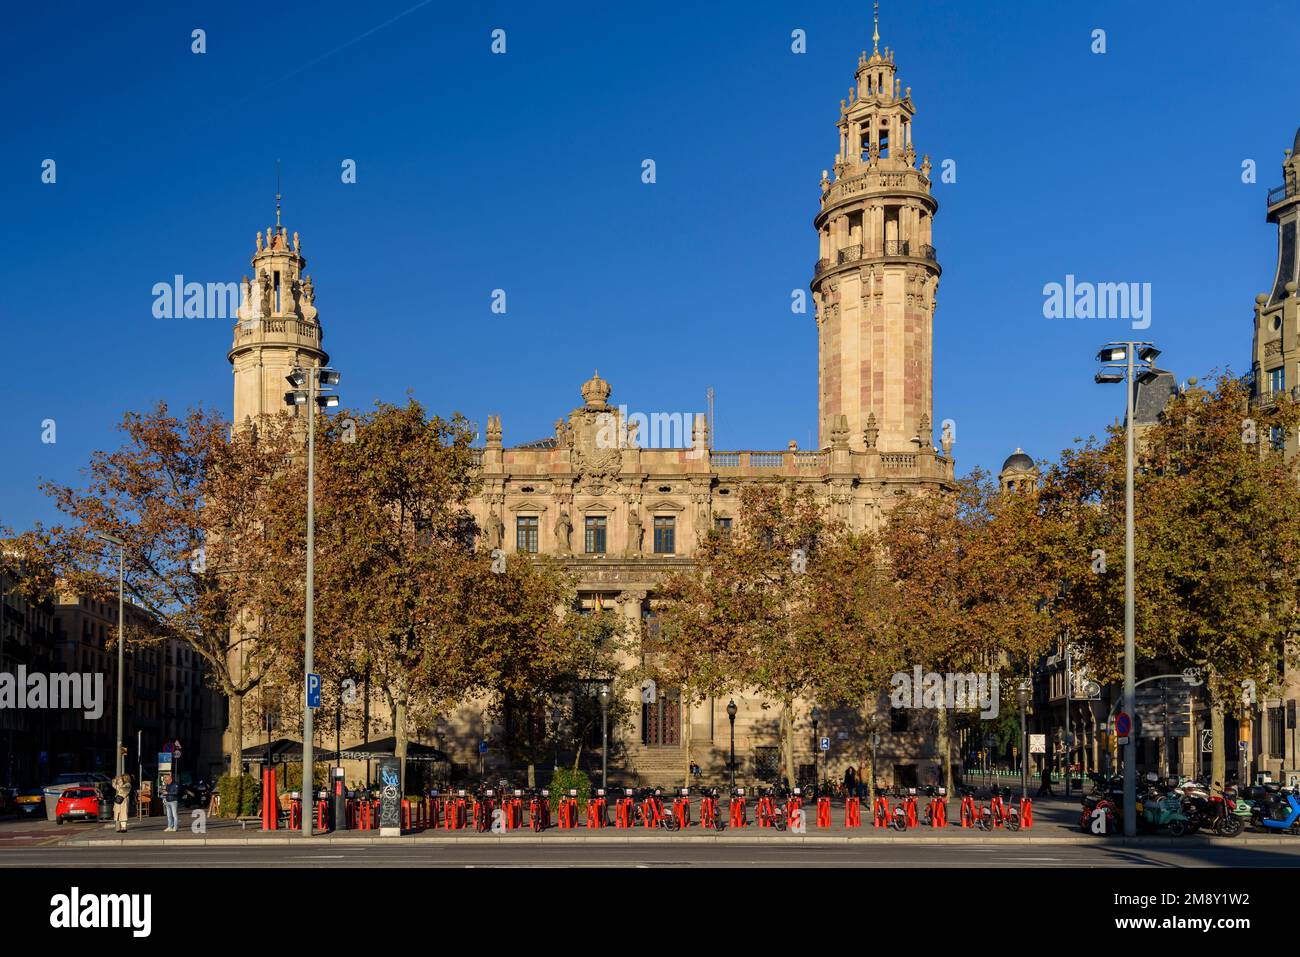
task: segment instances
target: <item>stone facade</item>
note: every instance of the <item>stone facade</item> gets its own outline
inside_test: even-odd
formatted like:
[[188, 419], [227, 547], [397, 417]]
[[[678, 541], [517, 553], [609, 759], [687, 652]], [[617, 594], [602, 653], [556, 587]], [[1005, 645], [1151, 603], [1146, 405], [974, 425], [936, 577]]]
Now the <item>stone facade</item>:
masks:
[[[818, 328], [820, 443], [814, 450], [718, 451], [711, 448], [706, 417], [668, 423], [630, 417], [609, 402], [613, 389], [598, 373], [581, 386], [582, 403], [556, 422], [553, 437], [508, 446], [500, 416], [490, 417], [480, 455], [482, 490], [470, 506], [487, 546], [514, 555], [558, 556], [577, 578], [581, 608], [614, 608], [633, 628], [654, 611], [656, 585], [666, 574], [691, 564], [697, 547], [710, 528], [735, 520], [742, 486], [768, 482], [813, 490], [830, 514], [857, 530], [876, 528], [898, 497], [910, 491], [944, 487], [954, 480], [949, 438], [935, 449], [932, 419], [932, 322], [939, 271], [930, 239], [936, 203], [929, 193], [928, 160], [917, 170], [911, 142], [912, 100], [894, 78], [893, 54], [880, 52], [860, 57], [851, 104], [841, 106], [834, 181], [823, 173], [821, 207], [816, 220], [822, 250], [811, 281]], [[278, 224], [258, 241], [249, 300], [240, 312], [230, 356], [235, 378], [234, 420], [281, 408], [284, 377], [293, 365], [328, 362], [296, 233], [291, 248]], [[716, 781], [726, 765], [732, 739], [726, 701], [682, 702], [674, 689], [662, 689], [655, 706], [633, 704], [633, 723], [615, 732], [610, 769], [623, 780], [678, 783], [689, 759]], [[735, 755], [741, 779], [778, 778], [778, 710], [760, 699], [736, 694]], [[492, 725], [485, 702], [472, 702], [419, 735], [471, 769], [479, 767], [478, 741], [490, 741], [484, 772], [503, 770], [500, 743], [507, 729]], [[818, 711], [818, 733], [835, 739], [826, 770], [834, 776], [864, 761], [867, 735], [854, 711]], [[922, 730], [884, 720], [877, 755], [885, 782], [896, 765], [902, 777], [919, 777], [917, 762], [931, 753]], [[795, 708], [796, 763], [809, 767], [816, 751], [811, 703]], [[685, 722], [690, 722], [691, 755], [681, 750]], [[675, 426], [675, 441], [661, 441], [664, 425]]]

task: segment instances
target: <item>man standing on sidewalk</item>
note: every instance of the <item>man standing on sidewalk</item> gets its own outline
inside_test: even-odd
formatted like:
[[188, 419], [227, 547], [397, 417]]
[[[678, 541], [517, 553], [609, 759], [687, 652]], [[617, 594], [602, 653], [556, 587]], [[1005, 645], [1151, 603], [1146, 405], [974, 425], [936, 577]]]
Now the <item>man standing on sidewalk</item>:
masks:
[[178, 812], [177, 808], [178, 794], [178, 786], [171, 774], [163, 776], [163, 799], [166, 816], [167, 824], [164, 830], [174, 832], [178, 829]]

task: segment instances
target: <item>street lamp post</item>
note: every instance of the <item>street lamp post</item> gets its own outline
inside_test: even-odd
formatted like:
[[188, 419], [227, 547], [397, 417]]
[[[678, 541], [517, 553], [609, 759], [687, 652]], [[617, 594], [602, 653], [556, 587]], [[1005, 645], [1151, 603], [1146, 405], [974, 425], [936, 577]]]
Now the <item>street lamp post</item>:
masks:
[[[310, 809], [314, 804], [313, 711], [306, 697], [307, 676], [314, 672], [314, 483], [315, 415], [318, 405], [322, 408], [338, 406], [337, 394], [321, 394], [339, 383], [339, 372], [325, 367], [295, 367], [286, 379], [295, 389], [284, 394], [285, 403], [292, 406], [306, 405], [308, 446], [307, 479], [306, 581], [304, 675], [302, 688], [304, 708], [302, 754], [304, 807]], [[315, 832], [310, 812], [304, 813], [303, 836], [310, 836]]]
[[[1134, 393], [1136, 383], [1152, 381], [1156, 376], [1153, 363], [1160, 353], [1150, 342], [1111, 342], [1099, 351], [1097, 357], [1104, 367], [1095, 374], [1095, 382], [1102, 383], [1124, 382], [1126, 390], [1125, 572], [1124, 651], [1124, 679], [1123, 700], [1125, 713], [1131, 717], [1135, 710], [1135, 590], [1134, 523], [1134, 462], [1135, 452]], [[1131, 837], [1136, 835], [1136, 776], [1134, 736], [1130, 733], [1123, 755], [1124, 835]]]
[[120, 539], [104, 533], [95, 533], [97, 538], [117, 546], [119, 551], [119, 573], [118, 577], [119, 593], [119, 610], [117, 652], [116, 731], [115, 764], [115, 775], [120, 777], [124, 772], [123, 737], [124, 660], [124, 557], [125, 543]]
[[602, 767], [601, 786], [602, 790], [607, 789], [607, 765], [608, 743], [607, 726], [608, 710], [610, 698], [610, 690], [608, 684], [602, 684], [598, 694], [602, 718]]
[[729, 762], [730, 782], [733, 792], [735, 788], [735, 721], [738, 709], [734, 699], [731, 699], [726, 709], [730, 724], [730, 743]]

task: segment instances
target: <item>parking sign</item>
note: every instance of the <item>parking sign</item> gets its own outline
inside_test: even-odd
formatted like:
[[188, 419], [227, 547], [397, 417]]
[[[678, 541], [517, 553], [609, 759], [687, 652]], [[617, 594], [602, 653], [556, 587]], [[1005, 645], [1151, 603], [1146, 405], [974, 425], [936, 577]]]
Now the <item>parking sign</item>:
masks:
[[307, 676], [307, 701], [308, 707], [313, 709], [321, 707], [321, 680], [319, 674], [309, 673]]
[[825, 751], [829, 751], [830, 743], [830, 737], [821, 737], [820, 742], [820, 750]]

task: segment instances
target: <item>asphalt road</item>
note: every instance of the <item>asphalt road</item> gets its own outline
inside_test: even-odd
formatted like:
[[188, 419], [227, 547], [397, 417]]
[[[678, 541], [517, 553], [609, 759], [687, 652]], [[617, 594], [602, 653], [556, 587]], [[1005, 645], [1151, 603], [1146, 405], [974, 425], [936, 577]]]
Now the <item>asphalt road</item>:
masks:
[[869, 846], [775, 846], [758, 844], [696, 845], [649, 844], [645, 846], [611, 845], [586, 846], [561, 844], [397, 846], [363, 845], [305, 848], [289, 846], [193, 847], [120, 846], [102, 847], [6, 847], [0, 850], [0, 868], [69, 867], [99, 868], [256, 867], [569, 867], [858, 867], [919, 868], [983, 867], [1026, 868], [1131, 867], [1300, 867], [1300, 840], [1295, 849], [1248, 847], [1146, 848], [1091, 845], [1006, 846], [889, 845]]

